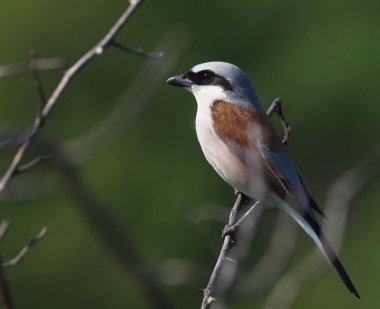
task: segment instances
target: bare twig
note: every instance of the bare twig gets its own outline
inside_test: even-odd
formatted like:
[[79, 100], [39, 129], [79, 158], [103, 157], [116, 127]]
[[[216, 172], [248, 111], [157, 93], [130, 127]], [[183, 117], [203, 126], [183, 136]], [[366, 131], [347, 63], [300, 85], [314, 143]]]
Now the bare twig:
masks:
[[22, 165], [17, 168], [14, 175], [19, 174], [17, 173], [22, 173], [31, 169], [40, 163], [40, 162], [52, 159], [55, 156], [51, 154], [49, 155], [42, 155], [35, 158], [29, 162]]
[[91, 49], [86, 53], [72, 66], [68, 69], [48, 100], [47, 101], [39, 115], [35, 119], [34, 124], [28, 133], [26, 139], [17, 151], [9, 167], [0, 182], [0, 192], [4, 190], [8, 185], [20, 164], [26, 152], [37, 135], [43, 127], [46, 120], [57, 103], [59, 98], [72, 80], [81, 70], [95, 58], [103, 53], [104, 49], [110, 46], [111, 42], [120, 31], [136, 10], [139, 7], [143, 0], [131, 0], [129, 6], [105, 36]]
[[148, 271], [144, 265], [140, 256], [137, 251], [133, 241], [113, 216], [108, 211], [109, 207], [100, 203], [93, 193], [80, 178], [77, 173], [74, 165], [72, 165], [69, 158], [57, 149], [56, 151], [57, 155], [55, 161], [63, 176], [64, 183], [68, 193], [72, 195], [77, 202], [78, 208], [104, 242], [116, 256], [127, 270], [131, 272], [136, 281], [142, 289], [145, 295], [146, 299], [150, 301], [154, 308], [168, 309], [172, 307], [169, 301], [162, 292], [153, 273]]
[[[5, 276], [5, 273], [2, 267], [0, 267], [0, 295], [1, 293], [0, 300], [0, 304], [3, 304], [2, 308], [9, 309], [10, 309], [14, 308], [12, 296], [12, 294]], [[2, 257], [0, 254], [0, 263], [2, 263]]]
[[30, 69], [36, 89], [40, 99], [40, 104], [39, 113], [41, 114], [47, 100], [46, 95], [41, 82], [38, 72], [38, 66], [37, 68], [38, 61], [36, 52], [33, 49], [31, 52]]
[[45, 226], [38, 234], [31, 239], [29, 241], [20, 251], [13, 259], [3, 262], [1, 265], [2, 268], [12, 267], [18, 265], [24, 258], [35, 244], [42, 239], [46, 235], [48, 230]]
[[[36, 71], [53, 70], [62, 69], [66, 64], [66, 60], [62, 57], [55, 57], [53, 58], [41, 58], [35, 59], [34, 64], [34, 68]], [[9, 64], [0, 66], [0, 78], [14, 75], [27, 73], [31, 70], [30, 63], [26, 62], [25, 63], [21, 63]]]
[[133, 47], [127, 46], [118, 42], [115, 40], [111, 40], [110, 42], [110, 46], [111, 45], [129, 53], [130, 53], [141, 56], [148, 59], [153, 58], [160, 58], [164, 56], [164, 53], [162, 52], [148, 52], [142, 49]]
[[[224, 231], [231, 231], [224, 234], [224, 239], [222, 247], [220, 251], [219, 256], [213, 270], [206, 288], [203, 292], [203, 300], [201, 305], [201, 309], [205, 309], [210, 307], [211, 303], [217, 300], [214, 294], [217, 281], [226, 261], [229, 261], [236, 264], [238, 262], [227, 257], [227, 256], [234, 242], [234, 236], [237, 219], [237, 215], [240, 208], [244, 203], [245, 197], [239, 192], [234, 205], [231, 210], [228, 223]], [[253, 207], [256, 211], [261, 202], [255, 202]], [[250, 213], [252, 213], [252, 209], [250, 209]]]
[[3, 220], [0, 224], [0, 240], [2, 240], [2, 239], [5, 235], [8, 230], [8, 229], [10, 225], [9, 221], [5, 220]]
[[[375, 177], [379, 175], [380, 171], [380, 145], [370, 154], [348, 169], [331, 185], [327, 197], [325, 211], [330, 220], [323, 225], [326, 235], [338, 253], [343, 239], [347, 215], [349, 205], [354, 197]], [[322, 274], [322, 272], [328, 265], [321, 257], [319, 251], [315, 249], [290, 271], [278, 280], [264, 304], [263, 308], [273, 307], [283, 309], [290, 308], [297, 297], [301, 293]]]
[[[1, 293], [0, 301], [3, 305], [3, 308], [10, 309], [14, 307], [11, 292], [5, 276], [4, 269], [10, 266], [15, 266], [22, 261], [22, 260], [30, 250], [33, 245], [43, 237], [44, 237], [47, 231], [46, 226], [38, 235], [31, 239], [28, 243], [19, 253], [16, 257], [9, 261], [3, 262], [1, 254], [0, 257], [0, 295]], [[8, 229], [10, 224], [7, 220], [3, 220], [0, 225], [0, 240], [3, 238]]]
[[[227, 254], [233, 243], [233, 239], [232, 235], [226, 235], [224, 238], [223, 244], [217, 261], [206, 288], [204, 289], [203, 294], [204, 294], [203, 299], [201, 306], [201, 309], [209, 308], [212, 302], [216, 300], [212, 295], [216, 281], [221, 270], [222, 266], [225, 261]], [[244, 201], [243, 194], [239, 193], [230, 213], [228, 224], [232, 226], [236, 221], [239, 208], [243, 205]]]
[[161, 84], [163, 79], [174, 66], [183, 54], [189, 43], [189, 34], [179, 27], [176, 27], [167, 31], [155, 50], [159, 51], [163, 50], [166, 56], [158, 61], [153, 59], [146, 62], [130, 84], [125, 92], [119, 98], [111, 111], [99, 122], [88, 131], [81, 134], [77, 137], [63, 144], [62, 147], [66, 153], [69, 153], [73, 163], [77, 165], [87, 161], [106, 149], [126, 134], [129, 127], [140, 114], [151, 100], [154, 90]]
[[268, 290], [278, 278], [281, 274], [286, 265], [287, 265], [296, 245], [298, 232], [299, 231], [298, 227], [292, 219], [284, 212], [280, 211], [278, 213], [274, 229], [267, 249], [263, 254], [252, 270], [240, 281], [236, 287], [237, 292], [242, 296], [249, 299], [256, 298], [261, 293]]

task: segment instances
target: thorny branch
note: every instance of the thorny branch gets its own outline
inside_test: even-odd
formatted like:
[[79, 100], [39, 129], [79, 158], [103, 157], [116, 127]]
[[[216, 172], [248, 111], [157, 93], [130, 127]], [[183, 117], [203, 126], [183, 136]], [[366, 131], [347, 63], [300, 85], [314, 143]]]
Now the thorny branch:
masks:
[[31, 144], [43, 127], [47, 119], [67, 86], [80, 71], [95, 58], [103, 53], [103, 52], [108, 46], [112, 46], [116, 35], [120, 32], [123, 27], [143, 1], [144, 0], [131, 0], [129, 6], [105, 36], [91, 49], [86, 53], [72, 66], [67, 70], [48, 100], [46, 102], [41, 111], [36, 118], [32, 127], [27, 134], [25, 140], [17, 151], [9, 167], [0, 182], [0, 192], [6, 188], [19, 167], [24, 156]]
[[[231, 234], [227, 234], [224, 238], [223, 244], [217, 261], [206, 288], [203, 292], [204, 294], [203, 300], [201, 305], [201, 309], [209, 308], [212, 302], [216, 300], [212, 295], [219, 274], [224, 263], [228, 252], [232, 245], [233, 241], [233, 237]], [[230, 213], [229, 218], [228, 225], [232, 226], [236, 223], [238, 211], [243, 204], [244, 200], [243, 194], [239, 193]]]

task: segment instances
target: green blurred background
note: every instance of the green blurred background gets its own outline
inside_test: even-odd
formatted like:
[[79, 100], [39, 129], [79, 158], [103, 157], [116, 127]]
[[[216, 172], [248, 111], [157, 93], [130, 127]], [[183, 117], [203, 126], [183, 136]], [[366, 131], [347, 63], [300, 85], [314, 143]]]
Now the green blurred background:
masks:
[[[374, 149], [379, 142], [380, 1], [374, 0], [352, 1], [183, 1], [167, 1], [145, 1], [118, 38], [123, 43], [152, 51], [170, 27], [185, 28], [184, 36], [192, 37], [188, 47], [168, 76], [186, 71], [195, 64], [213, 60], [228, 61], [240, 66], [251, 76], [263, 105], [267, 106], [276, 97], [282, 97], [286, 115], [292, 126], [292, 134], [289, 147], [317, 201], [322, 205], [329, 185], [348, 167]], [[194, 127], [196, 104], [191, 95], [167, 86], [164, 77], [141, 114], [132, 121], [125, 135], [105, 151], [85, 162], [78, 169], [81, 178], [117, 219], [132, 239], [146, 264], [155, 270], [172, 258], [189, 260], [205, 267], [197, 280], [190, 285], [162, 284], [162, 290], [177, 308], [197, 308], [202, 296], [195, 288], [204, 287], [220, 243], [221, 222], [207, 222], [200, 226], [189, 220], [189, 213], [205, 204], [216, 204], [228, 207], [233, 203], [233, 192], [206, 163], [196, 139]], [[133, 278], [90, 226], [77, 207], [77, 201], [57, 187], [50, 195], [23, 199], [14, 194], [12, 203], [12, 186], [7, 195], [2, 195], [0, 218], [8, 218], [12, 224], [10, 231], [0, 245], [4, 259], [12, 257], [30, 236], [46, 225], [49, 229], [47, 237], [33, 249], [22, 264], [6, 271], [7, 276], [18, 308], [149, 308], [150, 304]], [[15, 0], [2, 2], [0, 12], [0, 65], [28, 60], [29, 50], [35, 49], [41, 57], [65, 56], [69, 66], [97, 42], [125, 9], [127, 1], [73, 0], [38, 1]], [[294, 308], [379, 308], [380, 255], [379, 238], [380, 210], [379, 176], [356, 197], [351, 205], [343, 246], [339, 254], [363, 298], [361, 302], [352, 299], [330, 268], [295, 302]], [[43, 131], [43, 136], [58, 143], [70, 141], [89, 130], [109, 112], [147, 60], [116, 50], [109, 50], [83, 71], [67, 89]], [[25, 128], [31, 124], [38, 106], [38, 97], [29, 73], [0, 79], [0, 127]], [[242, 265], [243, 269], [253, 267], [264, 247], [277, 212], [271, 210], [266, 212], [253, 245], [254, 251]], [[54, 169], [45, 164], [18, 178], [17, 182], [35, 176], [35, 188], [56, 185], [45, 183], [43, 173], [50, 174]], [[296, 264], [314, 245], [303, 233], [291, 263]], [[253, 300], [230, 300], [231, 308], [252, 308], [260, 305], [268, 294], [264, 294]], [[60, 79], [61, 72], [40, 73], [48, 94]], [[1, 152], [0, 165], [2, 174], [12, 156], [8, 153]]]

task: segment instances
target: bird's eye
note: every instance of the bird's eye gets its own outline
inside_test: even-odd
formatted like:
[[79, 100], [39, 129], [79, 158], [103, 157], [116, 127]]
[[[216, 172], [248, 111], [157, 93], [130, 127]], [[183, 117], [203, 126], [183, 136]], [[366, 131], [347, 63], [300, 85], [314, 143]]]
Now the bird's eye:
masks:
[[214, 73], [208, 70], [203, 70], [205, 71], [202, 71], [197, 74], [198, 76], [199, 81], [203, 84], [207, 84], [211, 82], [215, 76]]

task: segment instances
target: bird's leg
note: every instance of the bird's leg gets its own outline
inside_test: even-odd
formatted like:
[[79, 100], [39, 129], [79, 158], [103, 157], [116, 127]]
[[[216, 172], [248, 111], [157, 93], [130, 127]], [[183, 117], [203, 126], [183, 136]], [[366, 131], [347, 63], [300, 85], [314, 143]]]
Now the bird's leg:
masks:
[[282, 101], [280, 98], [276, 98], [271, 104], [266, 113], [268, 117], [271, 117], [274, 112], [280, 117], [281, 121], [284, 131], [284, 136], [282, 140], [282, 142], [285, 146], [288, 142], [290, 133], [290, 126], [288, 122], [286, 120], [282, 110]]

